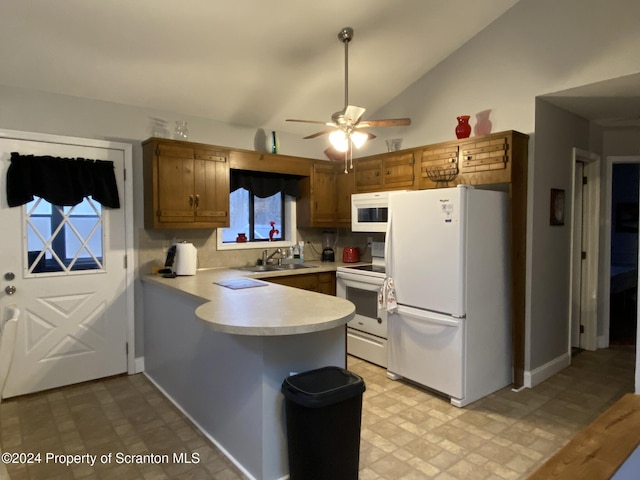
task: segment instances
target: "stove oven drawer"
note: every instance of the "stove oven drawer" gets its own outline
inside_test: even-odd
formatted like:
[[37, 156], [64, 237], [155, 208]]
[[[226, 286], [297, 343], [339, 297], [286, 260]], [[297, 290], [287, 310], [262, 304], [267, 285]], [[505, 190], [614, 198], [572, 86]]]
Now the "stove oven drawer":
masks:
[[347, 353], [351, 355], [362, 359], [380, 366], [386, 368], [387, 364], [387, 340], [382, 338], [349, 328], [347, 330]]

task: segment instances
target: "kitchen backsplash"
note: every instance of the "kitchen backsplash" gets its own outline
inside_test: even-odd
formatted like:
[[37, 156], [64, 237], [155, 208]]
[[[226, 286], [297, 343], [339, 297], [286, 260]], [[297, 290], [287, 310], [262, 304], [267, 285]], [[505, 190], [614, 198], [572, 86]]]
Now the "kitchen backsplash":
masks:
[[[240, 266], [255, 262], [261, 255], [262, 250], [266, 248], [272, 251], [267, 242], [254, 249], [232, 250], [220, 251], [216, 250], [216, 231], [187, 229], [162, 231], [158, 230], [148, 230], [140, 228], [138, 232], [138, 259], [139, 273], [143, 275], [151, 272], [154, 266], [163, 265], [166, 254], [166, 247], [175, 240], [193, 243], [198, 251], [198, 268], [208, 268]], [[342, 260], [342, 246], [356, 246], [360, 248], [362, 261], [369, 261], [371, 257], [370, 248], [366, 247], [368, 237], [373, 237], [373, 241], [381, 241], [385, 238], [383, 234], [352, 233], [348, 228], [337, 229], [335, 255], [337, 261]], [[319, 260], [322, 249], [322, 234], [325, 229], [315, 228], [299, 228], [298, 233], [298, 239], [305, 241], [305, 260]]]

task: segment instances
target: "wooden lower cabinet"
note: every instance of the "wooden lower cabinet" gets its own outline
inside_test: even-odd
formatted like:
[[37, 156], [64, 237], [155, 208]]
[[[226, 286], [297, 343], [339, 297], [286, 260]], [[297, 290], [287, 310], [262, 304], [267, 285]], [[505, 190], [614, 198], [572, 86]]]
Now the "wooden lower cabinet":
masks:
[[318, 291], [325, 294], [335, 296], [336, 294], [336, 276], [335, 272], [322, 272], [318, 274], [318, 281], [319, 279]]
[[318, 273], [315, 273], [292, 275], [264, 278], [263, 280], [274, 283], [301, 289], [308, 290], [335, 296], [336, 292], [336, 277], [335, 272], [322, 272]]

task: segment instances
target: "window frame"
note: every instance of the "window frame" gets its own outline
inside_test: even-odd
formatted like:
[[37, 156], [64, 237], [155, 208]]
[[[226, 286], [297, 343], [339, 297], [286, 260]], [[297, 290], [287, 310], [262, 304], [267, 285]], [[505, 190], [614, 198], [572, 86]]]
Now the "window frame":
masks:
[[262, 240], [239, 243], [232, 242], [226, 243], [222, 242], [222, 233], [220, 228], [216, 229], [216, 249], [220, 251], [229, 250], [247, 250], [251, 249], [262, 250], [266, 248], [276, 248], [289, 247], [297, 244], [296, 200], [292, 197], [288, 195], [284, 195], [285, 201], [283, 207], [283, 220], [284, 239], [276, 241], [264, 241]]

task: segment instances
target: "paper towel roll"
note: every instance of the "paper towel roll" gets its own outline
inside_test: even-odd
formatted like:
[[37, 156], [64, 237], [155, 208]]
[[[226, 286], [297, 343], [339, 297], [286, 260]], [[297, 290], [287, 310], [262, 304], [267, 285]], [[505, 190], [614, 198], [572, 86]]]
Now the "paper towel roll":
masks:
[[178, 243], [176, 246], [176, 257], [175, 266], [176, 264], [175, 273], [178, 275], [195, 275], [197, 267], [197, 251], [193, 244], [189, 243]]

